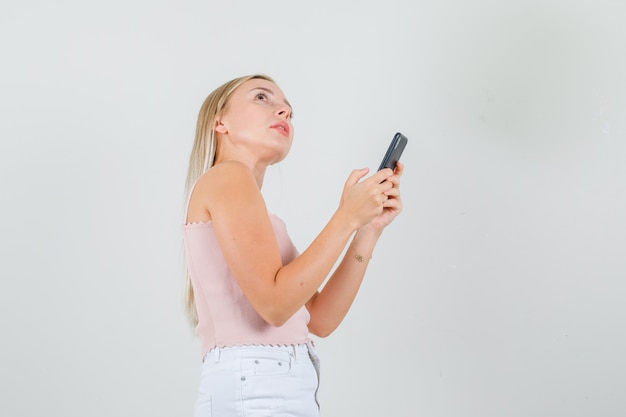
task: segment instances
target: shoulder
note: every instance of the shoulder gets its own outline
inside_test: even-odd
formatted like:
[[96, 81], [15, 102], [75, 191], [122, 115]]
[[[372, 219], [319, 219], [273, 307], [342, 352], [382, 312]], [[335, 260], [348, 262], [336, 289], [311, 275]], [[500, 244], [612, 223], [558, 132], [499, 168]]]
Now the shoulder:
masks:
[[197, 186], [198, 193], [204, 201], [204, 205], [208, 210], [212, 217], [219, 212], [226, 210], [230, 211], [237, 207], [244, 206], [251, 203], [259, 204], [263, 205], [261, 193], [253, 173], [250, 168], [241, 162], [233, 161], [226, 161], [214, 166], [205, 173], [199, 180]]
[[256, 185], [256, 181], [252, 172], [247, 166], [240, 162], [234, 161], [226, 161], [214, 166], [201, 176], [197, 184], [197, 188], [204, 194], [208, 196], [215, 193], [232, 193], [243, 188], [246, 189], [259, 189]]
[[213, 183], [219, 184], [225, 182], [229, 182], [235, 180], [254, 180], [253, 174], [249, 167], [242, 163], [237, 161], [224, 161], [212, 167], [200, 178], [199, 182], [212, 184]]

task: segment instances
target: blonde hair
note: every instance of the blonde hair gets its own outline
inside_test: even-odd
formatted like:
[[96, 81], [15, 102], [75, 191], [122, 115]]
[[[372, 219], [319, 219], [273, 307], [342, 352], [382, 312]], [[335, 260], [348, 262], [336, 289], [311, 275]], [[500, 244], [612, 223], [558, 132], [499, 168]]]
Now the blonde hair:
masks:
[[[252, 79], [261, 79], [276, 83], [271, 77], [261, 74], [256, 74], [236, 78], [223, 84], [208, 95], [200, 109], [196, 126], [195, 139], [189, 160], [189, 164], [185, 186], [185, 203], [195, 183], [207, 170], [213, 166], [216, 157], [217, 141], [214, 129], [215, 119], [225, 108], [231, 95], [242, 84]], [[185, 261], [185, 278], [184, 301], [186, 313], [192, 325], [196, 326], [198, 322], [198, 317], [194, 297], [194, 292], [187, 266]], [[185, 214], [188, 208], [185, 207]], [[184, 219], [185, 224], [188, 219]]]

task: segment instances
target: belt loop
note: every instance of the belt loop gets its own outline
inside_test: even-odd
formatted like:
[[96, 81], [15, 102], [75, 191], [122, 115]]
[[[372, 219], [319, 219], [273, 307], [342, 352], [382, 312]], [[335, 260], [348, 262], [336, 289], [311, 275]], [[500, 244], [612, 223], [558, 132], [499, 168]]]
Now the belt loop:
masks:
[[294, 344], [291, 345], [292, 353], [292, 354], [294, 358], [295, 363], [298, 363], [298, 346]]
[[218, 347], [214, 347], [206, 353], [203, 359], [203, 363], [207, 360], [211, 359], [214, 363], [219, 363], [220, 359], [220, 355], [221, 349]]

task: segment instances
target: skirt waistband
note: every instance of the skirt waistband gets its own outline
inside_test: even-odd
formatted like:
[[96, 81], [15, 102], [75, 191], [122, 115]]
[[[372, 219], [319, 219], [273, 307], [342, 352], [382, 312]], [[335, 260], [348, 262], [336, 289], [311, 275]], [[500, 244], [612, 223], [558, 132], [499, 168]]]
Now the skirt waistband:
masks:
[[244, 357], [249, 354], [253, 355], [259, 352], [268, 352], [270, 351], [279, 354], [282, 352], [297, 359], [300, 355], [305, 354], [309, 357], [312, 353], [316, 357], [313, 340], [303, 344], [287, 345], [246, 345], [238, 346], [214, 347], [204, 355], [202, 362], [209, 360], [217, 363], [225, 359], [233, 359], [239, 357]]

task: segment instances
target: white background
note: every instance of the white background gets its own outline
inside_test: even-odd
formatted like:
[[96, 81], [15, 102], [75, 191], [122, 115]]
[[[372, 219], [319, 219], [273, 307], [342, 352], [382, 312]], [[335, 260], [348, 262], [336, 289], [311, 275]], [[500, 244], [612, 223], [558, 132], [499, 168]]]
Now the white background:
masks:
[[376, 168], [394, 132], [401, 131], [410, 139], [404, 155], [404, 212], [381, 239], [362, 290], [346, 320], [331, 337], [316, 341], [323, 365], [321, 396], [324, 416], [431, 416], [435, 417], [620, 416], [626, 415], [626, 220], [626, 3], [620, 0], [528, 0], [356, 1], [104, 1], [5, 1], [0, 8], [0, 257], [0, 385], [0, 416], [191, 416], [200, 363], [199, 343], [183, 317], [181, 239], [184, 178], [199, 106], [211, 90], [231, 78], [260, 71], [275, 78], [295, 108], [296, 136], [290, 156], [268, 172], [264, 190], [270, 209], [286, 221], [293, 240], [302, 251], [332, 215], [348, 172], [357, 167]]

